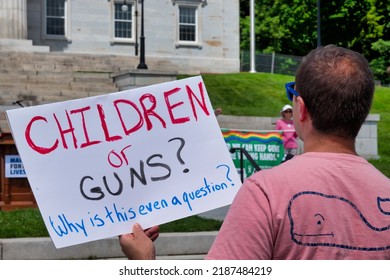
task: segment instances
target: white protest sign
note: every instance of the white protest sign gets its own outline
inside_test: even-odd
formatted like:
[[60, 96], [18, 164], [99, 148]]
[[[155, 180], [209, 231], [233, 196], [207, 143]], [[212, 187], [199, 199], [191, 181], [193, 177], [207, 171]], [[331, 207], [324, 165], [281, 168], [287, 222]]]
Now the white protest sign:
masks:
[[241, 184], [212, 108], [203, 80], [199, 77], [186, 79], [94, 97], [10, 110], [6, 112], [15, 142], [41, 213], [54, 244], [59, 248], [123, 234], [130, 231], [133, 224], [137, 221], [145, 228], [179, 219], [230, 204]]
[[27, 178], [26, 173], [23, 164], [19, 155], [5, 155], [5, 177], [8, 178]]

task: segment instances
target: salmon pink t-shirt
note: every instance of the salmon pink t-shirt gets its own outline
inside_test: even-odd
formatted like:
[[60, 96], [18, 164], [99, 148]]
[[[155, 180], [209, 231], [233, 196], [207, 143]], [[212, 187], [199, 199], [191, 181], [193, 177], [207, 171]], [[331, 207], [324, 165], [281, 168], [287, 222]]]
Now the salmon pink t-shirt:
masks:
[[349, 259], [390, 259], [390, 180], [364, 159], [355, 155], [331, 153], [317, 153], [309, 152], [298, 156], [274, 168], [257, 172], [246, 180], [235, 197], [221, 228], [208, 254], [205, 259]]

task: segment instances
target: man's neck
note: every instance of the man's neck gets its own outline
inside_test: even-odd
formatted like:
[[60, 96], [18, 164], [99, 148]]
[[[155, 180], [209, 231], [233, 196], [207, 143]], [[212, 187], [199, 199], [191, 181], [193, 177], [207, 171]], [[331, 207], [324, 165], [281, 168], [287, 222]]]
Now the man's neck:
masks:
[[327, 135], [325, 136], [321, 134], [316, 134], [304, 141], [304, 152], [320, 152], [339, 153], [343, 153], [356, 155], [355, 146], [355, 141], [351, 139], [347, 139], [336, 136], [331, 136]]

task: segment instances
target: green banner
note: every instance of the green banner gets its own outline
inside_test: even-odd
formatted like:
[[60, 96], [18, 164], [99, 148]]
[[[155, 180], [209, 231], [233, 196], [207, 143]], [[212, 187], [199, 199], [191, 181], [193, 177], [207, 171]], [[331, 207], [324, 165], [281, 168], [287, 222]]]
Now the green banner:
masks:
[[[244, 149], [257, 164], [262, 169], [267, 169], [280, 164], [284, 156], [284, 150], [282, 137], [280, 132], [265, 132], [222, 129], [222, 133], [229, 150], [235, 147], [235, 151], [232, 155], [233, 162], [239, 173], [241, 172], [241, 153], [240, 149]], [[255, 169], [244, 153], [243, 158], [243, 178], [247, 178], [255, 172]]]

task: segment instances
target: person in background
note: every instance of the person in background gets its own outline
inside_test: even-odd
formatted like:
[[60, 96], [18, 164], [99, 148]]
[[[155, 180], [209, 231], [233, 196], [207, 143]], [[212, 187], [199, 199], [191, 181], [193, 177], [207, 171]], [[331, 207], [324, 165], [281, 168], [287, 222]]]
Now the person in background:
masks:
[[288, 154], [294, 156], [298, 154], [298, 145], [297, 140], [296, 140], [298, 136], [296, 132], [295, 131], [294, 124], [292, 119], [293, 115], [293, 110], [292, 106], [287, 104], [283, 106], [282, 110], [280, 112], [282, 118], [276, 121], [275, 130], [279, 130], [282, 131], [282, 135], [284, 150], [285, 158]]
[[218, 115], [222, 114], [222, 109], [220, 108], [218, 108], [214, 110], [215, 116], [220, 116]]
[[[205, 259], [231, 259], [235, 260], [266, 259], [320, 259], [325, 260], [346, 259], [390, 259], [390, 180], [365, 159], [357, 155], [355, 148], [355, 139], [371, 108], [375, 86], [373, 75], [365, 58], [357, 52], [332, 45], [312, 50], [303, 60], [297, 72], [295, 82], [286, 83], [287, 98], [292, 101], [294, 126], [299, 137], [304, 143], [303, 153], [278, 166], [255, 173], [244, 181], [232, 203], [215, 240]], [[120, 244], [125, 252], [152, 252], [149, 257], [154, 258], [154, 245], [141, 228], [135, 231], [135, 238], [128, 242], [126, 238], [120, 238]], [[130, 258], [137, 258], [137, 255], [125, 255]], [[137, 242], [138, 235], [141, 242]]]

